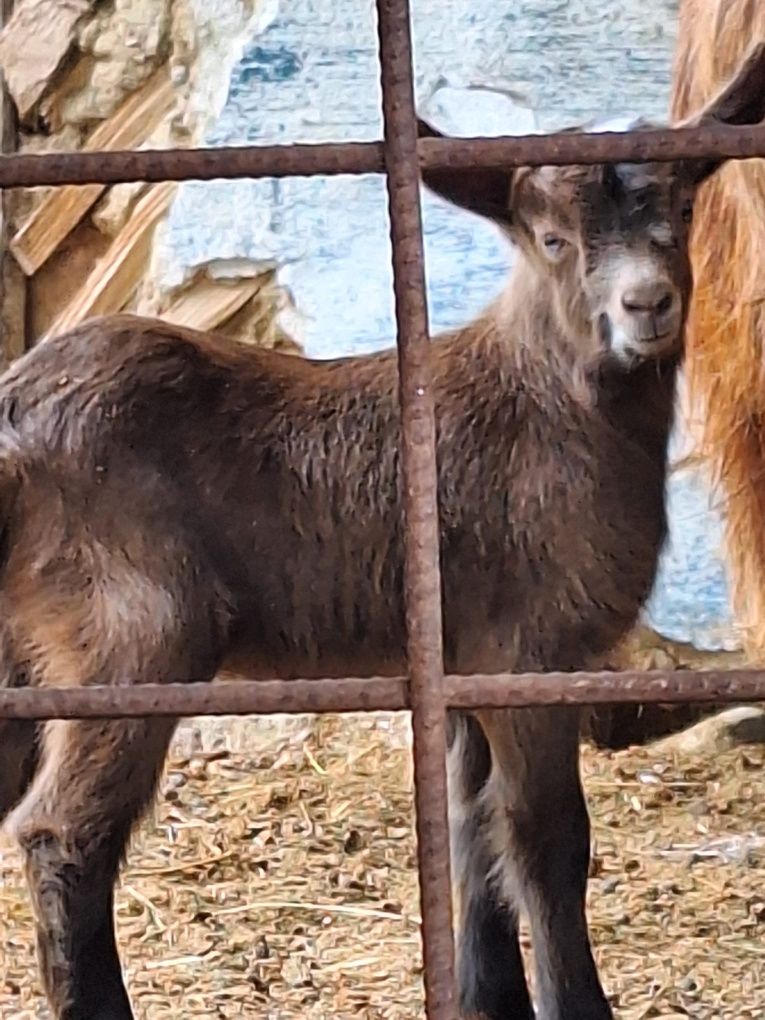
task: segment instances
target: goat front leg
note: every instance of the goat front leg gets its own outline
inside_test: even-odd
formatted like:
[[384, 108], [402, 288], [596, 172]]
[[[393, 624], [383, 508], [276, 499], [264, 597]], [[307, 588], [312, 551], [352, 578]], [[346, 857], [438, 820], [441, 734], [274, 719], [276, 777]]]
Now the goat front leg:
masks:
[[141, 816], [156, 787], [174, 723], [163, 719], [105, 721], [62, 721], [46, 724], [41, 768], [10, 821], [23, 853], [36, 922], [38, 954], [44, 988], [55, 1020], [134, 1020], [124, 983], [116, 944], [113, 911], [113, 888], [133, 824]]
[[487, 710], [478, 714], [492, 751], [493, 765], [488, 792], [492, 805], [491, 835], [496, 849], [502, 855], [508, 895], [514, 895], [529, 919], [535, 963], [535, 996], [538, 1020], [611, 1020], [612, 1014], [598, 977], [591, 949], [585, 911], [585, 897], [590, 855], [589, 820], [579, 774], [579, 717], [576, 708]]
[[479, 1017], [483, 1020], [534, 1020], [519, 943], [516, 911], [502, 897], [495, 880], [496, 860], [487, 842], [487, 813], [482, 799], [491, 768], [491, 753], [481, 727], [473, 717], [453, 711], [449, 717], [450, 744], [448, 761], [452, 863], [459, 894], [458, 953], [458, 974], [460, 1011], [465, 1020]]

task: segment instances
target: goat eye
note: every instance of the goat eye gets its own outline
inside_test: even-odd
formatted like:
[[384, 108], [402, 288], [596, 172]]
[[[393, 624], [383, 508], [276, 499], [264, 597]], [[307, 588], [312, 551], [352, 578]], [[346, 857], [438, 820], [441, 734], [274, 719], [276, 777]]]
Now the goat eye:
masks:
[[567, 242], [562, 238], [557, 235], [550, 233], [544, 235], [543, 240], [544, 247], [548, 254], [555, 256], [559, 254], [565, 247]]
[[690, 200], [686, 200], [683, 204], [681, 211], [681, 216], [684, 223], [689, 225], [692, 220], [693, 214], [693, 205]]

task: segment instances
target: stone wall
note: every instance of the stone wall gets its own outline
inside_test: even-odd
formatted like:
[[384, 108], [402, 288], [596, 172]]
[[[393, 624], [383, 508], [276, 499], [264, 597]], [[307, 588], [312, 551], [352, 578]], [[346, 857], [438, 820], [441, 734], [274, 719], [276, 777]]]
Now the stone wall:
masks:
[[[16, 116], [15, 146], [25, 153], [199, 145], [225, 102], [231, 71], [271, 0], [16, 0], [0, 38], [0, 59], [9, 99]], [[238, 267], [239, 272], [223, 280], [208, 273], [206, 267], [191, 267], [185, 283], [171, 292], [158, 291], [151, 274], [154, 237], [176, 194], [176, 185], [138, 183], [110, 187], [38, 189], [13, 195], [8, 208], [7, 246], [19, 270], [6, 291], [7, 306], [26, 307], [25, 316], [5, 322], [3, 352], [9, 359], [46, 334], [73, 326], [92, 315], [131, 309], [221, 330], [239, 339], [295, 349], [275, 326], [275, 313], [282, 298], [271, 273], [256, 265]]]

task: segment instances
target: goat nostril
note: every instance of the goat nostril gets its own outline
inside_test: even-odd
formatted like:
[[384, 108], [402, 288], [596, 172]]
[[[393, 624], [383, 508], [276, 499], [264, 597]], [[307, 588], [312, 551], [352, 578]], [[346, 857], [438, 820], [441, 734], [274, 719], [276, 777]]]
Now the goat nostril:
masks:
[[628, 313], [650, 313], [656, 316], [663, 316], [669, 313], [674, 303], [674, 297], [672, 291], [662, 291], [658, 297], [655, 292], [642, 294], [638, 292], [632, 292], [622, 296], [622, 306]]

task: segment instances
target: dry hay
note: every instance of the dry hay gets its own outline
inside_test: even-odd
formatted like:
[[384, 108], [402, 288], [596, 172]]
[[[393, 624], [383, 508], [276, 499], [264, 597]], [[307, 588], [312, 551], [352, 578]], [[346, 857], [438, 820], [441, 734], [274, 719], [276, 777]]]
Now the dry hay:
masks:
[[[118, 897], [119, 932], [134, 1000], [142, 1020], [178, 1020], [188, 1018], [401, 1018], [422, 1015], [416, 876], [411, 813], [411, 767], [405, 738], [346, 719], [318, 720], [306, 738], [293, 735], [265, 751], [215, 750], [171, 760], [154, 818], [137, 839]], [[586, 749], [583, 766], [593, 815], [595, 840], [590, 913], [600, 967], [620, 1019], [743, 1020], [761, 1015], [765, 989], [765, 774], [761, 749], [740, 750], [712, 760], [660, 760], [649, 750], [608, 755]], [[14, 853], [6, 848], [0, 862], [0, 944], [6, 945], [0, 982], [0, 1014], [4, 1020], [29, 1020], [46, 1015], [40, 1003], [33, 955], [31, 920]]]

